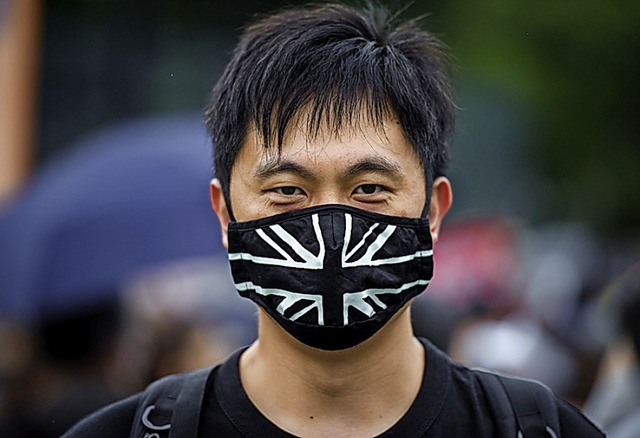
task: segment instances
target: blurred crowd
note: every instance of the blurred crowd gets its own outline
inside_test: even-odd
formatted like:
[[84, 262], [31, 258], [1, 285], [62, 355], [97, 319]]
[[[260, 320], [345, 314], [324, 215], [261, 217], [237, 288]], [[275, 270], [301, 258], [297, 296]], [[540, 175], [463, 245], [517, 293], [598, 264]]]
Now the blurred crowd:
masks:
[[[197, 114], [183, 114], [137, 120], [107, 128], [81, 139], [73, 150], [42, 168], [16, 198], [0, 212], [0, 384], [0, 437], [57, 437], [82, 416], [114, 400], [141, 389], [155, 378], [212, 364], [255, 339], [255, 308], [235, 294], [214, 216], [209, 206], [207, 186], [210, 178], [209, 144]], [[633, 243], [604, 242], [586, 227], [573, 223], [556, 223], [534, 228], [511, 216], [475, 214], [455, 216], [446, 223], [435, 249], [435, 278], [425, 293], [415, 300], [412, 311], [415, 333], [428, 338], [456, 359], [467, 364], [542, 381], [560, 395], [581, 407], [605, 428], [624, 430], [640, 415], [640, 379], [638, 357], [640, 342], [640, 259]]]
[[431, 338], [453, 358], [468, 365], [540, 381], [548, 386], [558, 395], [579, 407], [612, 437], [629, 438], [640, 436], [640, 260], [637, 243], [608, 241], [598, 237], [584, 225], [573, 223], [554, 223], [532, 227], [515, 218], [496, 215], [475, 215], [455, 218], [446, 223], [434, 250], [435, 276], [425, 295], [418, 297], [413, 305], [414, 329], [417, 334]]
[[0, 213], [0, 387], [0, 437], [49, 437], [58, 436], [81, 417], [101, 406], [145, 387], [149, 382], [164, 375], [211, 365], [255, 338], [254, 307], [236, 295], [219, 237], [219, 226], [209, 204], [208, 185], [211, 177], [210, 146], [198, 114], [181, 114], [127, 122], [81, 139], [73, 151], [46, 165]]

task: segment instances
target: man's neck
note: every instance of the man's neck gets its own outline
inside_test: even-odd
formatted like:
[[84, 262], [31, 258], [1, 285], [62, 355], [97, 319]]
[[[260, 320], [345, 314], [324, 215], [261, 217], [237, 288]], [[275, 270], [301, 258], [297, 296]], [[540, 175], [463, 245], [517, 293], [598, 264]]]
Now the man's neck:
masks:
[[412, 335], [409, 312], [403, 311], [372, 338], [351, 349], [333, 352], [317, 350], [300, 344], [261, 311], [260, 320], [260, 339], [243, 354], [240, 363], [241, 380], [250, 399], [267, 418], [288, 432], [306, 437], [325, 436], [372, 436], [380, 433], [392, 426], [406, 413], [416, 396], [421, 385], [424, 368], [424, 354], [422, 345]]

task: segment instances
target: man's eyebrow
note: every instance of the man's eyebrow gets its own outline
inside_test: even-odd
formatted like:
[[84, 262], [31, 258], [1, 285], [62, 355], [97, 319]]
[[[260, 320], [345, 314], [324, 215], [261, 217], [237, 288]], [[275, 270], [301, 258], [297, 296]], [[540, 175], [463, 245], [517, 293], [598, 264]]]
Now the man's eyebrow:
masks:
[[257, 177], [261, 179], [266, 179], [275, 175], [286, 173], [292, 173], [306, 179], [315, 179], [315, 176], [308, 169], [301, 165], [292, 161], [284, 159], [285, 160], [276, 159], [272, 160], [268, 160], [260, 163], [256, 170]]
[[389, 177], [395, 179], [401, 178], [404, 174], [401, 166], [396, 162], [380, 156], [376, 156], [374, 157], [367, 157], [353, 164], [346, 169], [342, 176], [343, 179], [347, 179], [365, 173], [371, 172], [384, 174]]

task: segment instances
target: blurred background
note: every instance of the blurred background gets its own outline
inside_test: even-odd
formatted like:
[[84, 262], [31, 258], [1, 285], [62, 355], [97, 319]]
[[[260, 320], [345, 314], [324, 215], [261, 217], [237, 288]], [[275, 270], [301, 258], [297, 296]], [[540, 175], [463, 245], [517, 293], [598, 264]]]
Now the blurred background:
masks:
[[[11, 437], [55, 437], [86, 412], [141, 388], [156, 377], [213, 363], [255, 338], [254, 308], [236, 297], [219, 240], [218, 225], [207, 201], [211, 150], [199, 117], [209, 92], [229, 58], [242, 26], [258, 14], [303, 1], [159, 0], [0, 0], [0, 399], [0, 435]], [[539, 379], [621, 437], [631, 418], [640, 418], [640, 375], [638, 371], [639, 321], [640, 198], [640, 2], [464, 0], [416, 0], [410, 4], [391, 0], [389, 5], [406, 9], [406, 17], [423, 16], [421, 23], [446, 41], [453, 56], [452, 79], [458, 111], [457, 131], [451, 145], [450, 177], [454, 188], [454, 204], [436, 248], [436, 274], [431, 287], [413, 303], [414, 327], [457, 359], [470, 364]]]

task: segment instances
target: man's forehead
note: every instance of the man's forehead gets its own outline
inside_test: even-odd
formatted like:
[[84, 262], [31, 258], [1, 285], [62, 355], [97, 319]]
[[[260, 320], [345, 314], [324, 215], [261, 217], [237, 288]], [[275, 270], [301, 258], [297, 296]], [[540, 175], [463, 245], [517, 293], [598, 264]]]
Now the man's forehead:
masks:
[[329, 143], [342, 143], [346, 149], [353, 142], [366, 142], [373, 145], [377, 145], [400, 140], [396, 137], [401, 137], [404, 142], [408, 140], [399, 121], [394, 118], [387, 118], [379, 120], [371, 120], [362, 116], [362, 119], [347, 125], [339, 126], [325, 122], [317, 126], [310, 125], [307, 120], [301, 117], [297, 118], [294, 123], [290, 123], [280, 139], [276, 135], [268, 136], [255, 126], [249, 131], [240, 149], [253, 148], [260, 156], [262, 161], [280, 161], [283, 157], [294, 156], [303, 156], [307, 158], [317, 154], [322, 154]]
[[405, 136], [397, 122], [390, 120], [382, 128], [376, 125], [364, 125], [346, 128], [339, 133], [323, 132], [316, 135], [310, 135], [301, 128], [287, 137], [281, 148], [274, 144], [265, 147], [264, 143], [254, 131], [250, 134], [237, 157], [232, 174], [235, 178], [264, 180], [282, 174], [295, 175], [311, 181], [331, 175], [340, 179], [347, 179], [367, 173], [384, 174], [391, 178], [402, 178], [410, 168], [422, 167], [420, 160]]

